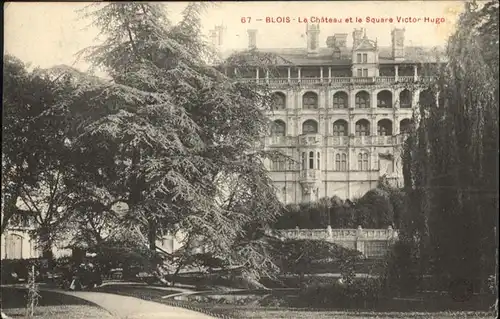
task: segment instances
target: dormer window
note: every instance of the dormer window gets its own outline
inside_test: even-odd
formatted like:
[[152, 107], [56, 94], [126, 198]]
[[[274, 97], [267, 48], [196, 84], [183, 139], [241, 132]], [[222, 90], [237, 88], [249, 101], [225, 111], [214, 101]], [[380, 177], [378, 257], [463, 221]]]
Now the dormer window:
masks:
[[359, 53], [357, 55], [357, 63], [361, 63], [362, 61], [362, 55], [363, 54]]
[[341, 50], [337, 48], [337, 49], [334, 50], [333, 54], [333, 58], [336, 59], [341, 59]]
[[367, 54], [366, 53], [362, 55], [363, 61], [363, 63], [367, 63]]

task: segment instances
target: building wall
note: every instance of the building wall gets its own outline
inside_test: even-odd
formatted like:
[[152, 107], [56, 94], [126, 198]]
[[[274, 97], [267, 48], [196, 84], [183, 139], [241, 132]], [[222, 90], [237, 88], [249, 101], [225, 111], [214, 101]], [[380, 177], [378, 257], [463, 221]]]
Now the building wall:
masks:
[[[420, 88], [397, 82], [393, 78], [379, 77], [379, 83], [353, 85], [345, 83], [326, 85], [301, 83], [300, 87], [280, 84], [274, 85], [274, 92], [285, 95], [285, 108], [271, 111], [268, 115], [271, 121], [282, 121], [286, 126], [285, 136], [270, 136], [263, 142], [268, 149], [277, 149], [294, 159], [299, 167], [294, 170], [276, 169], [271, 162], [266, 162], [273, 180], [278, 190], [278, 195], [286, 203], [296, 203], [328, 196], [338, 196], [343, 199], [359, 197], [376, 186], [380, 177], [385, 175], [397, 185], [402, 185], [401, 145], [404, 140], [400, 127], [402, 121], [412, 121], [413, 109], [417, 104]], [[320, 163], [313, 187], [318, 189], [313, 195], [305, 196], [300, 174], [303, 174], [301, 152], [310, 152], [319, 153]], [[311, 92], [317, 95], [318, 107], [313, 109], [305, 109], [303, 103], [303, 95]], [[345, 92], [348, 97], [348, 108], [334, 108], [334, 95], [338, 92]], [[369, 108], [356, 108], [356, 95], [360, 92], [369, 93]], [[334, 123], [338, 120], [344, 120], [347, 124], [347, 136], [334, 136]], [[335, 165], [335, 157], [337, 153], [347, 155], [347, 171], [337, 171]], [[392, 97], [391, 105], [387, 108], [378, 107], [379, 94], [384, 91], [390, 92]], [[369, 122], [369, 136], [356, 136], [356, 123], [361, 120]], [[302, 124], [309, 120], [316, 121], [318, 128], [317, 134], [304, 135]], [[404, 89], [409, 89], [412, 100], [411, 107], [401, 108], [400, 94]], [[378, 127], [381, 120], [390, 121], [393, 131], [383, 136], [379, 136]], [[368, 153], [367, 167], [359, 166], [358, 157], [360, 153]], [[270, 79], [271, 88], [274, 84]], [[318, 80], [324, 83], [324, 78]], [[306, 139], [314, 140], [309, 143]], [[317, 162], [317, 155], [313, 160]]]

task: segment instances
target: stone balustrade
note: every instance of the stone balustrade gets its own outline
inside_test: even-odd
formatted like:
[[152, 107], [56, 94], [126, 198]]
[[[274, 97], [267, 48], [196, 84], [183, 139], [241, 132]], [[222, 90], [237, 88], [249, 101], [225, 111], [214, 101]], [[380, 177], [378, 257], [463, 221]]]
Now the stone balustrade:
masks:
[[274, 230], [275, 234], [286, 239], [304, 239], [323, 240], [334, 243], [347, 248], [356, 249], [362, 253], [367, 258], [379, 258], [384, 256], [392, 243], [398, 240], [398, 231], [393, 229], [390, 225], [387, 229], [364, 229], [360, 226], [356, 229], [333, 229], [329, 227], [325, 229], [300, 229]]
[[381, 136], [323, 136], [317, 134], [312, 135], [290, 136], [271, 136], [264, 139], [265, 146], [281, 146], [285, 147], [308, 146], [384, 146], [401, 145], [408, 136], [404, 134]]
[[240, 78], [239, 81], [250, 82], [256, 82], [260, 84], [268, 84], [271, 86], [276, 87], [292, 85], [320, 85], [343, 84], [384, 84], [405, 83], [428, 82], [433, 78], [429, 76], [375, 76], [373, 77], [333, 77], [329, 78], [325, 77], [322, 78], [318, 77], [286, 78]]

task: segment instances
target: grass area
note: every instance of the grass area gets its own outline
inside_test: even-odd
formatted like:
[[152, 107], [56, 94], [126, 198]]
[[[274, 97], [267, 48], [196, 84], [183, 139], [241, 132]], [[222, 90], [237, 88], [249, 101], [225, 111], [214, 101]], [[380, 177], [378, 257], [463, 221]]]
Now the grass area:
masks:
[[[80, 319], [84, 318], [88, 319], [115, 318], [105, 310], [94, 306], [84, 305], [60, 305], [56, 306], [42, 306], [36, 308], [33, 318], [42, 319]], [[2, 309], [6, 315], [14, 319], [17, 318], [25, 318], [26, 308], [9, 308], [7, 309]]]
[[470, 318], [495, 318], [495, 316], [486, 312], [462, 311], [440, 312], [353, 312], [327, 310], [323, 311], [314, 311], [306, 309], [291, 309], [262, 307], [258, 305], [245, 305], [208, 303], [192, 301], [176, 301], [169, 299], [162, 299], [161, 297], [167, 295], [176, 293], [176, 291], [161, 290], [140, 286], [123, 286], [123, 285], [101, 287], [98, 291], [113, 293], [149, 300], [173, 306], [178, 306], [209, 313], [223, 315], [233, 318], [240, 319], [252, 319], [263, 318], [267, 319], [290, 318], [298, 319], [307, 318], [320, 318], [353, 319], [358, 318], [397, 319], [401, 318], [420, 319], [447, 319]]
[[138, 286], [120, 285], [106, 285], [108, 286], [98, 287], [92, 291], [110, 293], [120, 295], [134, 297], [139, 298], [145, 300], [151, 300], [155, 301], [160, 298], [164, 296], [178, 293], [178, 291], [173, 290], [169, 290], [150, 288], [139, 285]]
[[[35, 314], [34, 318], [41, 319], [75, 319], [86, 318], [90, 319], [109, 318], [115, 318], [106, 311], [87, 301], [74, 297], [53, 292], [41, 291], [38, 305], [35, 309]], [[4, 313], [12, 318], [24, 318], [26, 310], [26, 289], [22, 289], [9, 287], [1, 287], [1, 306]]]
[[404, 312], [385, 313], [353, 312], [325, 311], [308, 311], [286, 310], [269, 310], [250, 309], [246, 310], [236, 310], [231, 316], [235, 318], [248, 319], [281, 319], [279, 318], [287, 319], [291, 318], [298, 319], [314, 318], [321, 319], [331, 318], [340, 319], [361, 319], [374, 318], [381, 319], [398, 319], [402, 318], [415, 319], [457, 319], [465, 318], [469, 319], [476, 318], [497, 318], [492, 314], [473, 312], [452, 312], [430, 313]]

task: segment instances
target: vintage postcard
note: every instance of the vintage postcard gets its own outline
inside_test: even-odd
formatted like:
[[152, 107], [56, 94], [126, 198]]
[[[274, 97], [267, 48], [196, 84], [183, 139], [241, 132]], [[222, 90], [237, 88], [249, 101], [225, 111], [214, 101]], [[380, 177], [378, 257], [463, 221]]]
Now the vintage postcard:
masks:
[[498, 215], [499, 1], [456, 1], [385, 1], [61, 2], [5, 2], [4, 7], [1, 252], [1, 318], [368, 318], [495, 318], [498, 306]]

